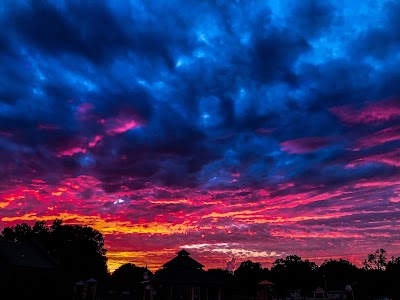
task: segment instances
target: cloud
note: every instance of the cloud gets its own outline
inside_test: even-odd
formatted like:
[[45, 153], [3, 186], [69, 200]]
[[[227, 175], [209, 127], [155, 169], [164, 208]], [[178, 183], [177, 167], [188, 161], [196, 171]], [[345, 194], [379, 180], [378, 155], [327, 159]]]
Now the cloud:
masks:
[[359, 158], [348, 164], [346, 167], [351, 168], [361, 164], [361, 165], [371, 163], [381, 163], [397, 167], [400, 167], [400, 163], [398, 162], [397, 157], [400, 153], [398, 150], [393, 150], [395, 151], [391, 151], [384, 153], [380, 154], [376, 154]]
[[359, 124], [380, 123], [390, 121], [396, 119], [400, 117], [400, 103], [398, 99], [394, 98], [395, 99], [384, 100], [367, 104], [365, 106], [358, 110], [348, 106], [332, 107], [331, 111], [338, 116], [341, 121], [348, 124]]
[[113, 268], [128, 259], [157, 268], [184, 245], [213, 245], [192, 250], [207, 267], [226, 267], [226, 260], [251, 258], [268, 264], [281, 254], [294, 253], [321, 262], [329, 256], [348, 258], [357, 263], [366, 249], [380, 245], [392, 253], [400, 251], [383, 230], [390, 230], [392, 236], [398, 235], [394, 225], [399, 188], [398, 177], [399, 104], [398, 13], [400, 6], [393, 1], [374, 0], [364, 3], [254, 1], [184, 1], [118, 2], [98, 1], [94, 3], [67, 2], [9, 2], [0, 5], [0, 25], [5, 29], [0, 34], [0, 129], [1, 227], [24, 221], [47, 220], [60, 216], [70, 223], [83, 223], [94, 226], [105, 234]]
[[231, 260], [227, 262], [226, 266], [226, 270], [230, 271], [234, 271], [236, 268], [236, 261], [235, 257], [231, 257], [233, 258]]
[[360, 151], [361, 149], [374, 147], [382, 145], [387, 143], [396, 141], [400, 139], [400, 126], [392, 126], [373, 133], [360, 138], [355, 142], [352, 148], [352, 150], [356, 151]]
[[311, 137], [307, 138], [304, 138], [286, 141], [280, 144], [283, 151], [287, 152], [290, 154], [302, 154], [311, 152], [315, 151], [324, 147], [329, 143], [329, 139], [327, 138]]

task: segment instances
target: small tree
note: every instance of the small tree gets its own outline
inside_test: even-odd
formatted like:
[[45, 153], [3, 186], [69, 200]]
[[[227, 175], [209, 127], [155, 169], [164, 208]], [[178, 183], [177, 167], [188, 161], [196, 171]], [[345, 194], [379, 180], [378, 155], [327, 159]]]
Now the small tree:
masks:
[[146, 273], [150, 276], [153, 275], [151, 271], [144, 267], [139, 267], [131, 263], [127, 263], [122, 265], [112, 273], [111, 278], [111, 284], [112, 288], [120, 292], [126, 291], [130, 291], [133, 295], [140, 296], [142, 293], [143, 286], [141, 283], [144, 279], [144, 273]]
[[370, 254], [367, 255], [367, 259], [363, 261], [364, 269], [369, 270], [385, 270], [387, 266], [387, 263], [386, 250], [382, 249], [377, 249], [374, 253]]

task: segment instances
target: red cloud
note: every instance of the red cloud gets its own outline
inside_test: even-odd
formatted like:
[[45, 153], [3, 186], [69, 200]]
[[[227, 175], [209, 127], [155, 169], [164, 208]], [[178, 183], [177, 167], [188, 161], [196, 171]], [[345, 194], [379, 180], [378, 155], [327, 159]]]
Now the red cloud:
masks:
[[90, 147], [92, 147], [97, 146], [95, 145], [103, 139], [103, 136], [100, 135], [96, 135], [89, 143], [88, 146]]
[[282, 151], [284, 151], [290, 154], [303, 154], [312, 152], [324, 147], [329, 143], [329, 139], [328, 138], [318, 137], [309, 137], [307, 138], [302, 138], [291, 140], [286, 141], [280, 144]]
[[400, 117], [400, 99], [396, 98], [370, 103], [359, 109], [355, 108], [350, 105], [332, 107], [330, 110], [333, 113], [344, 123], [349, 124], [362, 124], [379, 123], [389, 121]]
[[114, 122], [114, 123], [107, 131], [107, 133], [111, 135], [114, 134], [118, 134], [123, 133], [131, 129], [139, 126], [139, 124], [134, 120], [115, 119]]
[[397, 140], [400, 140], [400, 126], [393, 126], [379, 131], [367, 136], [358, 139], [352, 149], [352, 150], [357, 151], [358, 151], [365, 148], [369, 148], [383, 144], [389, 142]]
[[114, 135], [123, 133], [131, 129], [139, 127], [142, 125], [137, 119], [135, 116], [123, 114], [121, 114], [114, 118], [104, 119], [103, 119], [98, 122], [104, 124], [105, 131], [107, 135]]
[[58, 153], [58, 156], [73, 156], [75, 154], [82, 153], [86, 153], [86, 149], [84, 148], [79, 147], [76, 147], [68, 149], [62, 151]]
[[57, 157], [68, 156], [72, 156], [76, 154], [82, 153], [86, 153], [87, 151], [86, 146], [87, 142], [87, 138], [78, 136], [67, 141], [56, 150], [56, 155]]
[[397, 167], [400, 167], [400, 162], [399, 158], [400, 156], [400, 150], [396, 150], [386, 153], [385, 153], [374, 155], [364, 157], [357, 159], [350, 163], [346, 165], [346, 168], [350, 168], [354, 167], [358, 165], [362, 165], [368, 163], [380, 163], [389, 165]]

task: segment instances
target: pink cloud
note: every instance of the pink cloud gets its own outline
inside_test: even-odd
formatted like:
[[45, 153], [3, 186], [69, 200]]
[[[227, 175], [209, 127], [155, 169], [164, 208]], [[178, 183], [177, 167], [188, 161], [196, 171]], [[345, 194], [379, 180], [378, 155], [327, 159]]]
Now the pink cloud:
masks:
[[400, 159], [399, 161], [400, 154], [400, 150], [396, 150], [391, 152], [374, 155], [364, 157], [357, 159], [350, 163], [346, 165], [346, 168], [352, 168], [358, 166], [356, 165], [361, 165], [369, 163], [380, 163], [389, 165], [397, 167], [400, 167]]
[[58, 153], [58, 156], [73, 156], [74, 154], [81, 153], [86, 153], [86, 149], [84, 148], [79, 147], [76, 147], [68, 149], [62, 151]]
[[88, 148], [92, 148], [96, 146], [98, 142], [99, 142], [103, 139], [103, 135], [96, 135], [88, 142], [87, 138], [82, 138], [78, 139], [73, 142], [73, 145], [70, 145], [64, 149], [61, 150], [57, 152], [57, 156], [72, 156], [76, 154], [82, 153], [86, 153], [88, 150]]
[[80, 114], [84, 114], [91, 110], [95, 109], [94, 108], [93, 104], [89, 103], [83, 103], [78, 106], [77, 111]]
[[95, 108], [93, 104], [85, 102], [86, 103], [81, 103], [81, 104], [77, 106], [75, 113], [77, 118], [81, 121], [85, 121], [89, 119], [94, 118], [94, 115], [90, 112]]
[[364, 179], [362, 180], [361, 180], [354, 185], [354, 188], [383, 188], [395, 186], [400, 186], [400, 180], [388, 181], [370, 180]]
[[369, 148], [383, 144], [389, 142], [400, 140], [400, 126], [393, 126], [379, 131], [367, 136], [358, 139], [352, 149], [352, 150], [357, 151], [358, 151], [365, 148]]
[[59, 147], [56, 152], [56, 156], [60, 157], [63, 156], [72, 156], [79, 153], [86, 153], [87, 149], [86, 150], [87, 139], [83, 137], [76, 137], [72, 139], [65, 142], [65, 144]]
[[236, 268], [236, 258], [233, 256], [230, 261], [227, 262], [226, 266], [226, 270], [230, 271], [234, 271]]
[[368, 103], [362, 108], [358, 109], [350, 105], [338, 106], [330, 108], [330, 111], [336, 115], [343, 123], [350, 124], [361, 124], [380, 123], [392, 120], [400, 117], [400, 99], [396, 98], [391, 98], [393, 99], [388, 99], [377, 102], [372, 102]]
[[89, 142], [88, 146], [91, 147], [97, 146], [95, 145], [104, 138], [102, 137], [104, 136], [98, 135], [97, 135]]
[[131, 129], [139, 126], [137, 122], [133, 120], [116, 120], [116, 125], [111, 128], [107, 130], [107, 133], [112, 135], [113, 134], [118, 134], [123, 133]]
[[306, 138], [302, 138], [291, 140], [285, 141], [280, 144], [282, 151], [284, 151], [290, 154], [303, 154], [312, 152], [324, 147], [328, 145], [329, 141], [329, 139], [328, 138], [318, 137], [310, 137]]
[[131, 129], [139, 127], [142, 125], [136, 118], [135, 116], [129, 115], [121, 114], [114, 118], [104, 119], [99, 120], [99, 124], [100, 123], [104, 125], [106, 134], [110, 135], [114, 135], [123, 133]]

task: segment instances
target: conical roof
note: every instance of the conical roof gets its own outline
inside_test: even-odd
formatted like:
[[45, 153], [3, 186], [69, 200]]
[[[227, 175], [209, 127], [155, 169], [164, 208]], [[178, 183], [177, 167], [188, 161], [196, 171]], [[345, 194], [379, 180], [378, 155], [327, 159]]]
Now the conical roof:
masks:
[[275, 284], [267, 280], [263, 280], [263, 281], [257, 284], [262, 285], [273, 285]]
[[202, 269], [204, 266], [192, 258], [190, 257], [190, 253], [185, 250], [182, 250], [178, 252], [176, 257], [172, 259], [163, 265], [163, 268], [169, 268], [167, 269], [176, 268], [182, 269], [180, 268], [195, 269]]
[[4, 240], [0, 240], [0, 256], [7, 264], [18, 267], [26, 267], [48, 269], [54, 269], [57, 265], [56, 261], [36, 242], [32, 240], [27, 242], [13, 242]]
[[195, 260], [190, 257], [190, 253], [185, 250], [182, 250], [178, 252], [176, 257], [164, 264], [162, 269], [156, 272], [156, 273], [152, 278], [144, 282], [152, 284], [203, 284], [207, 285], [214, 284], [222, 284], [221, 280], [217, 280], [212, 276], [202, 269], [204, 266]]
[[183, 249], [178, 252], [177, 253], [178, 256], [190, 256], [190, 253], [187, 251]]

